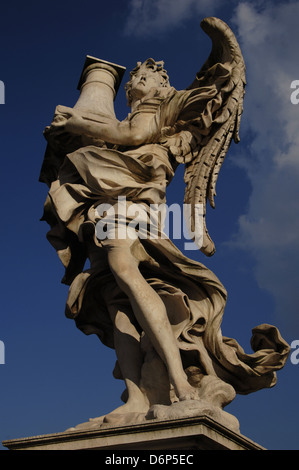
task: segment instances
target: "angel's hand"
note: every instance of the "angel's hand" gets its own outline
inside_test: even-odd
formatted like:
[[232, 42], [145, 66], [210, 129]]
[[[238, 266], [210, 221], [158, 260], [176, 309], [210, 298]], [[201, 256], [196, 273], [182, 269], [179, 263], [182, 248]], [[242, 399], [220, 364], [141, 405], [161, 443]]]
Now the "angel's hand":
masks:
[[79, 134], [83, 133], [84, 125], [84, 121], [82, 117], [76, 112], [72, 110], [73, 111], [56, 114], [50, 126], [46, 127], [44, 131], [45, 136], [56, 136], [60, 135], [64, 133], [72, 133]]
[[162, 131], [162, 136], [159, 143], [168, 147], [170, 155], [175, 158], [178, 163], [185, 163], [192, 159], [192, 152], [195, 147], [195, 142], [192, 133], [188, 131], [182, 131], [175, 134], [171, 135], [171, 128], [164, 128]]

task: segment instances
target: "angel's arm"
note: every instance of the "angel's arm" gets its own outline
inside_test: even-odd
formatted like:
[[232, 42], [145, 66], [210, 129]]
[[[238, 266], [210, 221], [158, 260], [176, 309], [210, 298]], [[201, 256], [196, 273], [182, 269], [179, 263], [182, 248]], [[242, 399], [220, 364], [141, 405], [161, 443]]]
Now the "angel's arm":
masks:
[[152, 142], [155, 138], [158, 132], [158, 128], [155, 117], [151, 114], [145, 114], [138, 113], [131, 119], [126, 119], [122, 121], [106, 117], [101, 118], [100, 115], [98, 120], [88, 119], [84, 118], [77, 112], [73, 110], [70, 114], [59, 114], [53, 121], [51, 125], [46, 132], [52, 135], [57, 135], [66, 132], [77, 135], [84, 135], [94, 137], [113, 144], [128, 146], [136, 146]]

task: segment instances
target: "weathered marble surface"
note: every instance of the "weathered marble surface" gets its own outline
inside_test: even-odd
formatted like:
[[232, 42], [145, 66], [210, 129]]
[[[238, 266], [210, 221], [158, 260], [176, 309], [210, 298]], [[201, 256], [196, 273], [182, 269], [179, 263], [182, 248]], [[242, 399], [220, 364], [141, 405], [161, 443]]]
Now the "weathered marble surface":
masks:
[[[99, 429], [81, 430], [30, 437], [10, 440], [2, 442], [9, 450], [98, 450], [109, 451], [109, 456], [113, 455], [111, 451], [145, 450], [150, 451], [164, 450], [168, 452], [172, 450], [176, 455], [186, 450], [190, 456], [189, 463], [196, 463], [196, 457], [202, 458], [197, 454], [193, 452], [197, 450], [265, 450], [263, 447], [244, 436], [225, 427], [207, 416], [200, 415], [194, 418], [189, 418], [170, 420], [153, 420], [140, 424], [104, 427]], [[116, 452], [115, 457], [121, 458], [121, 452]], [[146, 454], [142, 454], [142, 459], [146, 458]], [[107, 458], [105, 451], [102, 458]]]
[[[222, 163], [232, 141], [237, 142], [245, 85], [245, 65], [236, 38], [226, 24], [215, 18], [207, 18], [202, 23], [203, 30], [212, 38], [213, 45], [211, 54], [188, 88], [178, 91], [171, 86], [163, 63], [149, 59], [134, 69], [126, 86], [127, 98], [132, 112], [121, 122], [115, 117], [113, 101], [125, 68], [89, 57], [80, 81], [80, 98], [73, 108], [57, 106], [52, 124], [44, 130], [48, 145], [40, 177], [49, 187], [43, 218], [52, 227], [47, 236], [65, 267], [64, 283], [70, 286], [65, 314], [86, 334], [96, 334], [105, 345], [115, 349], [117, 358], [114, 376], [125, 381], [124, 405], [102, 417], [93, 419], [75, 429], [141, 422], [150, 419], [171, 419], [195, 416], [204, 412], [233, 429], [238, 430], [238, 421], [222, 409], [233, 400], [236, 393], [249, 393], [276, 384], [276, 371], [283, 367], [290, 349], [275, 326], [261, 325], [253, 330], [252, 354], [246, 354], [237, 341], [222, 336], [221, 323], [226, 301], [226, 290], [216, 276], [202, 264], [185, 257], [168, 238], [163, 238], [161, 224], [156, 221], [158, 237], [147, 236], [141, 237], [127, 227], [132, 220], [129, 211], [135, 203], [143, 208], [146, 222], [150, 222], [152, 204], [165, 204], [166, 189], [180, 163], [185, 167], [185, 202], [191, 209], [187, 223], [200, 250], [209, 257], [216, 251], [204, 221], [202, 238], [197, 232], [196, 206], [202, 204], [204, 215], [207, 200], [214, 206], [215, 185]], [[96, 229], [106, 216], [97, 209], [105, 203], [114, 209], [115, 219], [109, 220], [107, 238], [100, 238]], [[126, 217], [122, 221], [116, 201], [120, 197], [125, 199]], [[127, 230], [125, 239], [120, 236], [121, 230]], [[120, 231], [116, 237], [112, 229], [116, 227]]]

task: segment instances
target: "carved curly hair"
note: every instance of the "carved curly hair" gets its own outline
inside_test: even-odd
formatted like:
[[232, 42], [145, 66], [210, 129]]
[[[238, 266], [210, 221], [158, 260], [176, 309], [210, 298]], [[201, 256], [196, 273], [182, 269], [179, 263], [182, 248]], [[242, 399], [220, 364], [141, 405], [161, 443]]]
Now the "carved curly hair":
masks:
[[143, 62], [137, 62], [137, 66], [130, 72], [130, 80], [126, 83], [125, 88], [127, 96], [128, 103], [129, 107], [131, 104], [131, 95], [130, 93], [132, 81], [134, 77], [141, 68], [147, 68], [159, 73], [162, 79], [162, 82], [161, 87], [170, 87], [169, 78], [167, 74], [167, 72], [164, 68], [164, 61], [160, 61], [156, 62], [154, 59], [150, 58]]

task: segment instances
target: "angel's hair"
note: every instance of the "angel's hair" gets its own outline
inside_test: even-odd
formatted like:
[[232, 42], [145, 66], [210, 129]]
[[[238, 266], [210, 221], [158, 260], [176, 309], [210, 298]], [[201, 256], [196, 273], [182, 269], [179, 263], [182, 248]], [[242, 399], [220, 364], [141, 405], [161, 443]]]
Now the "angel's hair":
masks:
[[161, 81], [161, 87], [165, 88], [166, 87], [170, 87], [169, 78], [167, 74], [167, 72], [164, 68], [164, 61], [160, 61], [156, 62], [154, 59], [150, 58], [143, 62], [137, 62], [137, 66], [130, 72], [130, 80], [126, 83], [125, 88], [127, 96], [128, 104], [130, 107], [131, 103], [131, 97], [130, 93], [132, 81], [134, 77], [141, 68], [150, 69], [154, 71], [154, 72], [158, 72], [162, 80]]

